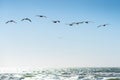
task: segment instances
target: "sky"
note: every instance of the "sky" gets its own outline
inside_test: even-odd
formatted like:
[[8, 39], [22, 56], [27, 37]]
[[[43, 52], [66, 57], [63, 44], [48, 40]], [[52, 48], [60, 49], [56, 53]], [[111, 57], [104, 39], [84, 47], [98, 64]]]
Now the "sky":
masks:
[[[0, 0], [0, 55], [0, 67], [2, 68], [6, 68], [4, 67], [10, 68], [14, 67], [15, 68], [26, 67], [35, 68], [40, 67], [38, 68], [49, 67], [84, 67], [120, 67], [119, 61], [120, 61], [120, 27], [119, 21], [120, 17], [119, 15], [120, 13], [119, 6], [120, 8], [120, 1], [118, 0]], [[81, 24], [77, 26], [71, 26], [65, 25], [72, 22], [77, 22], [81, 21], [93, 21], [93, 23], [85, 24]], [[22, 22], [20, 20], [26, 17], [27, 17], [29, 18], [33, 21], [30, 23], [26, 21]], [[16, 20], [17, 24], [9, 23], [10, 24], [5, 24], [6, 21], [11, 20]], [[36, 15], [44, 15], [49, 17], [45, 19], [36, 17]], [[110, 24], [109, 26], [97, 28], [97, 26], [102, 24]], [[62, 22], [59, 24], [53, 24], [52, 21], [54, 20], [59, 20]]]

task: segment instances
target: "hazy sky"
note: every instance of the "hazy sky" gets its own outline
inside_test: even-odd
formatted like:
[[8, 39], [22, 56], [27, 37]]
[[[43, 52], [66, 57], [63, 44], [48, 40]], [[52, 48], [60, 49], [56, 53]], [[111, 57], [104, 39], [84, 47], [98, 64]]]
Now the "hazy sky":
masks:
[[[120, 62], [120, 25], [118, 21], [119, 21], [120, 17], [120, 9], [119, 11], [120, 5], [120, 0], [0, 0], [0, 67], [55, 67], [105, 67], [107, 66], [120, 67], [119, 60]], [[75, 26], [71, 27], [65, 24], [70, 23], [76, 21], [84, 21], [86, 20], [92, 21], [95, 23], [86, 24], [82, 24], [78, 26]], [[25, 17], [29, 17], [32, 21], [32, 23], [27, 22], [21, 22], [20, 20]], [[4, 23], [8, 20], [12, 20], [10, 19], [16, 20], [17, 24], [11, 24], [13, 23], [6, 24]], [[49, 18], [46, 19], [42, 19], [35, 16], [40, 14], [41, 15], [45, 15]], [[97, 26], [106, 23], [110, 24], [111, 25], [105, 27], [97, 28]], [[53, 25], [52, 20], [61, 20], [61, 24], [54, 24]]]

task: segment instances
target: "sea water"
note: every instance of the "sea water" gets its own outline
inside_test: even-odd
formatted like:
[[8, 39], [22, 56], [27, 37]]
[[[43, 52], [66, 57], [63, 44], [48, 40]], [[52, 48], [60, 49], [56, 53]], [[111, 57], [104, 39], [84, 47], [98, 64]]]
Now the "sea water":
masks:
[[61, 69], [45, 69], [31, 70], [18, 72], [10, 73], [5, 72], [5, 73], [0, 72], [0, 80], [120, 80], [120, 68], [63, 68]]

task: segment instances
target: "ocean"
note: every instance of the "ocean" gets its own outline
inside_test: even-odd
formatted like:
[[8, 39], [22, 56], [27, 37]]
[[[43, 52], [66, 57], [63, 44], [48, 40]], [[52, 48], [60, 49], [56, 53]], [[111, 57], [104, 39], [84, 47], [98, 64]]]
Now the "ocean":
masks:
[[120, 68], [111, 68], [105, 67], [107, 68], [68, 68], [52, 69], [43, 69], [31, 70], [18, 72], [10, 73], [4, 72], [6, 73], [0, 72], [0, 80], [120, 80]]

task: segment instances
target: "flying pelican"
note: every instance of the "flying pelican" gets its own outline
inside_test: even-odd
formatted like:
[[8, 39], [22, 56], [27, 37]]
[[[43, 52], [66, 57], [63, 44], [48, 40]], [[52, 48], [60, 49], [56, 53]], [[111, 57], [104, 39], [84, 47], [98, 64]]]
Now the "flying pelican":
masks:
[[35, 15], [38, 17], [43, 18], [48, 18], [46, 16], [42, 15]]
[[77, 23], [73, 22], [65, 25], [73, 26], [73, 25]]
[[75, 24], [79, 25], [80, 24], [84, 23], [84, 21], [80, 22], [76, 22]]
[[70, 24], [66, 24], [66, 25], [73, 26], [73, 24], [71, 22]]
[[110, 24], [105, 24], [97, 26], [97, 28], [104, 26], [102, 27], [104, 27]]
[[11, 23], [18, 23], [13, 20], [10, 20], [6, 22], [6, 24]]
[[60, 23], [60, 21], [58, 20], [54, 21], [52, 22], [54, 23]]
[[28, 18], [24, 18], [20, 21], [29, 20], [27, 21], [32, 22], [32, 20]]
[[84, 21], [84, 23], [88, 24], [89, 23], [93, 21]]

